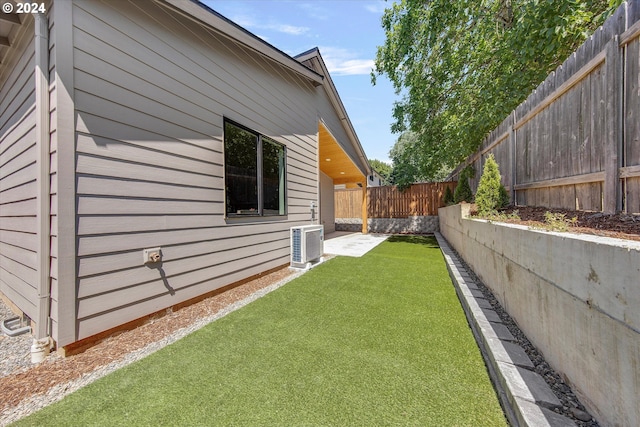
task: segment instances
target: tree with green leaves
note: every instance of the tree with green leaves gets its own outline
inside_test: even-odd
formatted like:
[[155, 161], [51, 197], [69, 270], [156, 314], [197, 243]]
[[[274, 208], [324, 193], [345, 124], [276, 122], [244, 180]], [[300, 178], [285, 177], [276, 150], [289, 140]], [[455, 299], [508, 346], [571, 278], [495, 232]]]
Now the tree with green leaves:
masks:
[[408, 188], [412, 184], [420, 181], [424, 179], [420, 172], [419, 166], [415, 159], [412, 150], [416, 143], [417, 134], [410, 132], [403, 132], [400, 136], [390, 151], [389, 155], [393, 162], [393, 170], [391, 176], [391, 182], [401, 190]]
[[394, 167], [402, 177], [405, 169], [415, 176], [431, 178], [444, 166], [453, 167], [478, 148], [484, 136], [509, 115], [550, 72], [560, 65], [623, 0], [483, 0], [400, 0], [385, 11], [381, 22], [387, 36], [384, 45], [378, 47], [372, 79], [374, 85], [377, 76], [385, 74], [403, 98], [394, 104], [392, 132], [410, 132], [414, 136], [403, 144], [401, 154], [394, 158]]
[[390, 182], [390, 179], [393, 169], [392, 165], [376, 159], [372, 159], [368, 162], [374, 170], [383, 178], [383, 184], [387, 186]]
[[407, 188], [412, 184], [417, 182], [434, 181], [443, 181], [453, 169], [449, 167], [443, 166], [428, 176], [423, 170], [419, 162], [419, 156], [416, 156], [416, 147], [419, 143], [419, 137], [415, 132], [407, 131], [402, 133], [390, 151], [389, 155], [393, 163], [393, 170], [390, 179], [392, 184], [397, 185], [399, 189], [403, 190]]

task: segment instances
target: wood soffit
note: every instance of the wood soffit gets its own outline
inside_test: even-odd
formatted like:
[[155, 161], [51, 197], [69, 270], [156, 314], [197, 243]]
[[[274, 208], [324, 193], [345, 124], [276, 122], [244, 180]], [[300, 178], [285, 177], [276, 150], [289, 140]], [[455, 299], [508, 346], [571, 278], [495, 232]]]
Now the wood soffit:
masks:
[[366, 186], [366, 177], [346, 153], [328, 129], [321, 123], [319, 125], [319, 163], [321, 171], [333, 179], [334, 184], [338, 184], [361, 183]]

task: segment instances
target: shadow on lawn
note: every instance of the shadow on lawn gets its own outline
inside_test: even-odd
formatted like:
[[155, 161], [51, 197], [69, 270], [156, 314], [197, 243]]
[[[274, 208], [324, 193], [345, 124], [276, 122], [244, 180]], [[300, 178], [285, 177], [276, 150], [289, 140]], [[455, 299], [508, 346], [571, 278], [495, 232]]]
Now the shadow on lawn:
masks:
[[436, 240], [434, 236], [414, 235], [393, 235], [387, 239], [387, 242], [394, 243], [405, 243], [418, 244], [426, 246], [432, 248], [439, 248]]

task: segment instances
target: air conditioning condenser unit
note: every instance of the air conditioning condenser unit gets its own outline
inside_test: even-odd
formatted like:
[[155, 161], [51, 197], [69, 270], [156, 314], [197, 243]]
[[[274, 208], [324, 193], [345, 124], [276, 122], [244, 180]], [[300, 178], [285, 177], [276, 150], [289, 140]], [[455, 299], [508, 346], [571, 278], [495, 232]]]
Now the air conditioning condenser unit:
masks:
[[290, 231], [291, 253], [291, 259], [290, 266], [294, 268], [309, 268], [315, 262], [319, 261], [323, 254], [324, 229], [323, 225], [306, 225], [300, 226], [292, 227]]

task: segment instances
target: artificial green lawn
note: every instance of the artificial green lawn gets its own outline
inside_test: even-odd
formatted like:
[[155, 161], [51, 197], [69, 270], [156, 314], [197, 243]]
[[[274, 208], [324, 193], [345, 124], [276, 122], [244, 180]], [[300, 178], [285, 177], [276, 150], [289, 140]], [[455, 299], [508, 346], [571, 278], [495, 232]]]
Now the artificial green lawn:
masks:
[[16, 425], [148, 426], [165, 425], [311, 426], [322, 425], [506, 426], [506, 422], [477, 347], [457, 298], [435, 239], [424, 237], [392, 237], [361, 258], [337, 257], [317, 267], [279, 289], [142, 360], [105, 377], [20, 422]]

